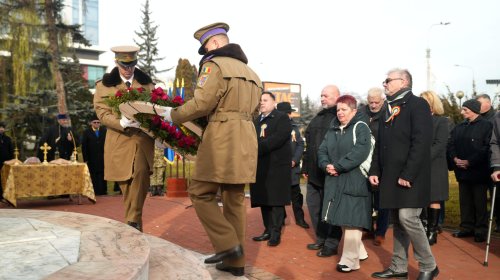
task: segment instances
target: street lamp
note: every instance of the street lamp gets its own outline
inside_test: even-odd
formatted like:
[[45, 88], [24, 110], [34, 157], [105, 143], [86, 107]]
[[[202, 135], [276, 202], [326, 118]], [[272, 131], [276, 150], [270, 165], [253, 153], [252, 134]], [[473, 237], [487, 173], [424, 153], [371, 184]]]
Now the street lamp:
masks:
[[430, 48], [429, 37], [432, 27], [442, 25], [448, 25], [451, 23], [449, 22], [439, 22], [441, 23], [433, 24], [430, 26], [429, 26], [427, 34], [427, 47], [426, 51], [427, 65], [427, 90], [431, 90], [431, 81], [430, 83], [431, 78], [431, 74], [430, 57], [431, 57], [430, 52], [431, 52]]
[[472, 67], [464, 65], [455, 64], [456, 67], [461, 67], [470, 69], [472, 73], [472, 90], [473, 96], [476, 96], [476, 91], [475, 78], [474, 69]]
[[457, 93], [456, 91], [456, 96], [459, 100], [459, 108], [463, 107], [462, 106], [461, 100], [464, 96], [465, 95], [463, 91], [458, 91]]

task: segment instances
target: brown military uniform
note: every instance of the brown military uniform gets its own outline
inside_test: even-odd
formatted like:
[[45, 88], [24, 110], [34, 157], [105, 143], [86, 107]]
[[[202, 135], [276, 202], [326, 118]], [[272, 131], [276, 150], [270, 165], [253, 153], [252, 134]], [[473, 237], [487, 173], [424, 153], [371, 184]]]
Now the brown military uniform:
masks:
[[[120, 124], [120, 117], [108, 106], [104, 103], [103, 98], [107, 96], [113, 96], [120, 89], [126, 89], [125, 85], [121, 79], [117, 68], [114, 68], [109, 74], [105, 74], [102, 80], [97, 82], [94, 98], [94, 107], [97, 115], [101, 122], [108, 129], [105, 142], [104, 153], [105, 180], [112, 181], [118, 181], [124, 197], [125, 211], [125, 217], [127, 222], [133, 222], [142, 225], [142, 210], [149, 186], [150, 175], [153, 169], [154, 140], [146, 134], [138, 129], [132, 128], [128, 128], [124, 129]], [[154, 86], [148, 76], [138, 69], [135, 69], [133, 82], [131, 88], [143, 87], [148, 90], [152, 90]]]
[[[196, 169], [193, 175], [193, 181], [188, 190], [199, 218], [206, 231], [217, 253], [239, 245], [244, 245], [245, 236], [246, 214], [244, 198], [244, 184], [255, 182], [257, 162], [257, 137], [252, 121], [257, 112], [262, 86], [260, 79], [246, 64], [239, 60], [223, 56], [218, 56], [204, 62], [201, 66], [194, 97], [185, 104], [172, 110], [171, 114], [172, 120], [176, 123], [180, 123], [208, 115], [209, 123], [204, 132], [202, 141], [198, 149], [196, 161]], [[228, 265], [239, 267], [244, 266], [244, 257], [223, 262]], [[221, 189], [223, 205], [223, 214], [219, 208], [215, 196], [219, 188]]]

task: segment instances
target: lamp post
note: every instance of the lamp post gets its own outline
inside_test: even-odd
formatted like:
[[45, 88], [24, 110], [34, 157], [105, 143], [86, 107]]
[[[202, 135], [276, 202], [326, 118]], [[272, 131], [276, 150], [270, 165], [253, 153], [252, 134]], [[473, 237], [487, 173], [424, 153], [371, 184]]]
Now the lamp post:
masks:
[[430, 54], [431, 50], [430, 49], [429, 37], [432, 27], [442, 25], [448, 25], [451, 23], [449, 22], [441, 22], [439, 23], [433, 24], [430, 26], [429, 26], [427, 34], [427, 47], [426, 51], [427, 65], [427, 90], [431, 90], [431, 81], [430, 83], [431, 77], [431, 72], [430, 59], [431, 55]]
[[471, 70], [472, 74], [472, 92], [473, 96], [476, 96], [477, 93], [476, 92], [475, 75], [474, 70], [472, 67], [465, 65], [463, 65], [455, 64], [456, 67], [461, 67], [466, 68], [470, 70]]
[[461, 100], [464, 96], [465, 95], [463, 91], [458, 91], [457, 93], [456, 91], [456, 96], [459, 100], [459, 108], [463, 107], [461, 105]]

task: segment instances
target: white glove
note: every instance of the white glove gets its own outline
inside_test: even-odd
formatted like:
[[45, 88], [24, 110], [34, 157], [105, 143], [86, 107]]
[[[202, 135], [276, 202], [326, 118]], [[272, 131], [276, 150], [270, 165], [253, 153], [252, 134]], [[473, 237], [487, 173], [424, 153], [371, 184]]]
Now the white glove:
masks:
[[155, 139], [155, 146], [159, 149], [163, 149], [167, 148], [163, 143], [161, 140]]
[[120, 120], [120, 125], [124, 128], [131, 127], [138, 128], [140, 127], [140, 123], [134, 120], [130, 120], [124, 116], [122, 116], [122, 118]]
[[172, 121], [171, 117], [171, 113], [172, 107], [161, 106], [161, 109], [165, 110], [163, 112], [159, 114], [165, 121], [170, 122]]

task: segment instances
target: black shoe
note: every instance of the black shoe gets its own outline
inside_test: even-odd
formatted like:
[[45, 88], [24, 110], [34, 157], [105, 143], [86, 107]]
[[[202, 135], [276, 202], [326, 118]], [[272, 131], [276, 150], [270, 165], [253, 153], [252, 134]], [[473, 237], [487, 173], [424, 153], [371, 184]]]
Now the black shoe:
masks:
[[429, 245], [431, 246], [437, 243], [438, 230], [437, 232], [437, 230], [435, 231], [429, 231], [428, 233], [428, 237]]
[[418, 276], [417, 280], [431, 280], [435, 278], [439, 274], [439, 270], [437, 266], [436, 267], [433, 271], [424, 272], [420, 272]]
[[268, 233], [263, 233], [262, 235], [255, 237], [251, 238], [255, 241], [265, 241], [270, 239], [271, 237], [272, 236]]
[[217, 263], [215, 267], [218, 270], [231, 273], [234, 276], [243, 276], [244, 274], [244, 267], [236, 267], [228, 266], [222, 263]]
[[301, 221], [297, 221], [296, 224], [301, 227], [307, 229], [310, 227], [304, 220], [299, 220]]
[[474, 238], [474, 242], [475, 242], [479, 243], [484, 242], [486, 241], [486, 237], [483, 235], [475, 235]]
[[380, 278], [387, 279], [391, 278], [400, 279], [407, 279], [408, 277], [408, 273], [406, 272], [395, 272], [389, 268], [381, 272], [376, 272], [371, 275], [373, 279], [374, 278]]
[[318, 257], [331, 257], [329, 256], [337, 255], [337, 249], [329, 248], [331, 247], [324, 246], [317, 254]]
[[307, 249], [310, 250], [319, 250], [323, 248], [324, 244], [314, 243], [310, 244], [307, 244]]
[[234, 259], [243, 256], [243, 248], [240, 246], [242, 245], [238, 245], [234, 247], [224, 251], [217, 253], [211, 257], [208, 258], [203, 261], [207, 264], [218, 263], [224, 260], [225, 259]]
[[128, 225], [140, 231], [141, 233], [142, 231], [142, 225], [140, 223], [134, 222], [127, 222]]
[[453, 233], [453, 237], [460, 238], [470, 237], [474, 236], [474, 232], [472, 231], [468, 231], [463, 230]]
[[279, 235], [271, 237], [267, 243], [267, 245], [272, 247], [277, 246], [279, 245], [281, 240]]

